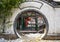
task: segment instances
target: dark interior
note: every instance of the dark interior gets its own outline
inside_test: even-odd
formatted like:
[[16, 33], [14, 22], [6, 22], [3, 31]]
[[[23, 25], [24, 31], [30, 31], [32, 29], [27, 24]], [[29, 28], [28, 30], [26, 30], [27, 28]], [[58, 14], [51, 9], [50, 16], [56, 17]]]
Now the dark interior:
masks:
[[[18, 31], [22, 32], [26, 32], [26, 33], [30, 32], [34, 32], [35, 33], [39, 31], [40, 33], [44, 33], [44, 28], [46, 27], [44, 19], [39, 13], [32, 11], [25, 11], [27, 12], [23, 12], [17, 20], [17, 27], [16, 27]], [[39, 19], [40, 19], [40, 20], [39, 21]]]

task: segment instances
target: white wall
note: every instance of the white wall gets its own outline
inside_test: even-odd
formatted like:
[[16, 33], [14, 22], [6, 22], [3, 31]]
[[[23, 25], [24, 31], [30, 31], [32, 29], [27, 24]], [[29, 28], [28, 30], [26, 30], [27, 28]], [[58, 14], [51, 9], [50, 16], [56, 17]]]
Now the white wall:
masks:
[[56, 33], [60, 33], [60, 8], [55, 8], [55, 23]]
[[[49, 29], [48, 34], [50, 34], [59, 33], [60, 31], [60, 22], [59, 24], [60, 20], [60, 8], [54, 8], [51, 6], [43, 2], [40, 3], [43, 3], [43, 7], [42, 5], [41, 9], [40, 9], [35, 8], [38, 10], [43, 14], [45, 15], [48, 21], [49, 25]], [[13, 16], [11, 17], [12, 25], [14, 22], [16, 16], [18, 16], [16, 15], [22, 11], [18, 8], [16, 9], [14, 9], [13, 12]], [[13, 33], [14, 35], [13, 25], [8, 29], [6, 29], [6, 33], [9, 32], [9, 33]], [[34, 5], [34, 6], [38, 6], [38, 8], [40, 7], [38, 5]], [[26, 9], [30, 9], [32, 7], [28, 8], [24, 8]], [[32, 3], [31, 5], [33, 5]], [[24, 6], [25, 6], [25, 5], [24, 4]]]

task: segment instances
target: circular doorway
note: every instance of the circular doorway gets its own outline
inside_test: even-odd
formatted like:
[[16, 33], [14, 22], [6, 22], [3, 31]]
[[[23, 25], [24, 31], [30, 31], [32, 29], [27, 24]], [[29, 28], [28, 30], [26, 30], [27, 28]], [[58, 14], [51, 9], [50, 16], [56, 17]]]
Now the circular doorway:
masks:
[[30, 37], [34, 37], [39, 36], [41, 40], [47, 33], [48, 31], [48, 22], [45, 16], [38, 12], [33, 10], [27, 10], [25, 11], [24, 11], [17, 15], [17, 16], [14, 22], [14, 30], [17, 35], [17, 36], [21, 38], [23, 36]]

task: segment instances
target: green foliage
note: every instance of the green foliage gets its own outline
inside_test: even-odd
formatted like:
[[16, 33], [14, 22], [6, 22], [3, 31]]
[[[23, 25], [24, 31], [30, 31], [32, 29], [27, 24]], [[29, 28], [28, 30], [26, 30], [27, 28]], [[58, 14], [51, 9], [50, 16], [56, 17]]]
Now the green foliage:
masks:
[[4, 18], [6, 18], [10, 16], [12, 14], [11, 11], [12, 8], [18, 7], [20, 0], [0, 0], [0, 20]]
[[[17, 8], [22, 1], [23, 3], [23, 0], [0, 0], [0, 24], [5, 25], [6, 19], [11, 17], [12, 13], [11, 11], [13, 8]], [[3, 28], [5, 27], [4, 25]]]

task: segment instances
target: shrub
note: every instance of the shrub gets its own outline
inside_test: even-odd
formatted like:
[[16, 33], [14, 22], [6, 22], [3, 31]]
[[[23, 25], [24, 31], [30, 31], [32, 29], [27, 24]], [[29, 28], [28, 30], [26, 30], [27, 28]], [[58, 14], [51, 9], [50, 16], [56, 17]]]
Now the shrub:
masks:
[[[17, 8], [21, 2], [23, 2], [23, 0], [0, 0], [0, 25], [4, 26], [2, 28], [5, 28], [5, 23], [7, 18], [10, 18], [12, 14], [11, 10], [14, 8]], [[0, 27], [1, 28], [1, 27]], [[4, 31], [4, 30], [3, 30]]]

